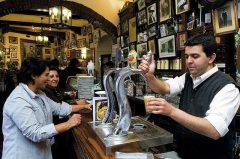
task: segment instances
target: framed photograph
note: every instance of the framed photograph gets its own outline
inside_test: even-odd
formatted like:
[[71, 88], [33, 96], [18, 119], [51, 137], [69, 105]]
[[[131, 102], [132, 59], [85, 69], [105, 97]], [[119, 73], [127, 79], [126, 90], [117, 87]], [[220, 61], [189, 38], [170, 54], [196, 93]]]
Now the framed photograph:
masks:
[[194, 27], [194, 20], [193, 20], [187, 23], [187, 30], [192, 30]]
[[137, 42], [139, 43], [146, 42], [148, 38], [147, 31], [142, 31], [144, 32], [140, 32], [137, 36]]
[[143, 55], [147, 53], [147, 43], [145, 42], [146, 43], [137, 44], [137, 47], [138, 59], [141, 59]]
[[124, 61], [127, 60], [128, 55], [129, 51], [129, 47], [126, 47], [122, 49]]
[[172, 6], [171, 2], [173, 1], [169, 0], [160, 0], [160, 12], [159, 12], [160, 14], [159, 19], [160, 17], [160, 22], [166, 21], [167, 20], [171, 18], [172, 17], [171, 4]]
[[156, 7], [156, 3], [153, 3], [153, 4], [147, 7], [147, 12], [148, 18], [147, 16], [148, 21], [148, 25], [150, 25], [156, 23], [157, 21]]
[[12, 44], [18, 44], [18, 37], [9, 36], [9, 43]]
[[167, 24], [161, 24], [160, 27], [160, 33], [161, 37], [164, 37], [168, 35]]
[[10, 54], [12, 52], [17, 52], [18, 50], [17, 51], [17, 46], [11, 45], [9, 47]]
[[132, 17], [134, 18], [129, 19], [129, 41], [131, 42], [135, 42], [136, 40], [136, 17]]
[[17, 52], [11, 52], [11, 58], [17, 58]]
[[185, 46], [184, 45], [187, 39], [187, 32], [183, 31], [185, 32], [179, 32], [177, 35], [177, 50], [184, 50]]
[[95, 121], [99, 121], [103, 120], [104, 117], [108, 107], [107, 97], [93, 97], [93, 123], [97, 122]]
[[81, 29], [81, 34], [84, 36], [88, 35], [87, 34], [87, 30], [86, 26], [82, 26]]
[[190, 1], [188, 0], [175, 0], [175, 10], [177, 15], [181, 14], [185, 12], [189, 11], [190, 7]]
[[155, 39], [150, 40], [148, 41], [148, 45], [149, 51], [150, 49], [153, 54], [157, 53], [156, 52], [155, 45]]
[[78, 39], [77, 42], [77, 48], [85, 47], [86, 45], [86, 38], [82, 38], [84, 39]]
[[129, 27], [128, 24], [128, 20], [126, 20], [122, 22], [121, 25], [121, 33], [125, 33], [128, 32]]
[[22, 39], [20, 40], [21, 56], [22, 60], [25, 60], [23, 59], [31, 57], [38, 58], [42, 58], [42, 48], [41, 46], [37, 46], [34, 40], [30, 40]]
[[146, 7], [145, 2], [145, 0], [138, 0], [137, 5], [138, 3], [138, 10], [141, 10]]
[[169, 57], [173, 57], [176, 56], [175, 45], [175, 37], [174, 35], [170, 35], [172, 36], [168, 36], [163, 38], [158, 39], [159, 56], [159, 58]]
[[45, 55], [50, 55], [51, 54], [51, 50], [49, 49], [45, 49]]
[[131, 43], [130, 46], [130, 50], [136, 50], [136, 44], [135, 43]]
[[139, 12], [138, 11], [137, 18], [138, 22], [138, 26], [140, 26], [147, 23], [146, 9], [145, 11], [145, 9], [143, 10]]
[[156, 26], [155, 25], [149, 28], [148, 29], [148, 37], [150, 38], [156, 35]]
[[233, 1], [229, 1], [224, 5], [212, 11], [213, 21], [214, 34], [216, 35], [220, 35], [229, 33], [234, 32], [238, 30], [238, 25], [237, 8], [237, 4], [235, 0]]

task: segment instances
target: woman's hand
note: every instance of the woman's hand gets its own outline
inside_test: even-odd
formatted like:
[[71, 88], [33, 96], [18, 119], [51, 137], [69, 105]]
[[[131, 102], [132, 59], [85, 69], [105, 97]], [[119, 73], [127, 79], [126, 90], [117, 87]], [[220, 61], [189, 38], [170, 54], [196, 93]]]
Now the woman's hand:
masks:
[[69, 129], [78, 125], [81, 124], [81, 115], [79, 114], [73, 114], [67, 122]]

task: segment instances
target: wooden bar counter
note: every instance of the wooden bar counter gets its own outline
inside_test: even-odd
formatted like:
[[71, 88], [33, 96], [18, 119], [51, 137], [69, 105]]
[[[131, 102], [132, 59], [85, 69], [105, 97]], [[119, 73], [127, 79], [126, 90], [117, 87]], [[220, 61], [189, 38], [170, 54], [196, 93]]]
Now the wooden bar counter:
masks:
[[[92, 112], [88, 113], [81, 113], [82, 115], [82, 123], [77, 127], [73, 128], [74, 144], [75, 151], [78, 158], [79, 159], [114, 159], [115, 153], [111, 153], [107, 155], [105, 155], [105, 151], [103, 147], [100, 146], [99, 141], [96, 135], [97, 134], [94, 134], [91, 127], [88, 123], [88, 122], [92, 121]], [[141, 152], [143, 151], [141, 147], [137, 143], [133, 143], [123, 147], [118, 151], [125, 152]]]

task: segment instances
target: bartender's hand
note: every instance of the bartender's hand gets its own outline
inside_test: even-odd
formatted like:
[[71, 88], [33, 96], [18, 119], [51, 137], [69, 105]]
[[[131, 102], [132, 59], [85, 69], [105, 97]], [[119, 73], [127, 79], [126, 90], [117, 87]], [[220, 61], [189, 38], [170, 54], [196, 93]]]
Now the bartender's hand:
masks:
[[146, 55], [143, 55], [142, 60], [139, 66], [137, 67], [142, 70], [143, 70], [146, 76], [148, 76], [154, 74], [155, 68], [155, 64], [154, 55], [151, 56], [151, 59], [149, 64], [148, 61], [146, 59]]
[[167, 116], [170, 116], [171, 114], [176, 108], [173, 106], [168, 102], [165, 99], [161, 98], [149, 98], [148, 101], [148, 109], [153, 111], [151, 112], [154, 114], [159, 114]]
[[80, 124], [81, 124], [81, 115], [79, 114], [73, 114], [67, 122], [69, 128], [71, 128], [76, 126]]

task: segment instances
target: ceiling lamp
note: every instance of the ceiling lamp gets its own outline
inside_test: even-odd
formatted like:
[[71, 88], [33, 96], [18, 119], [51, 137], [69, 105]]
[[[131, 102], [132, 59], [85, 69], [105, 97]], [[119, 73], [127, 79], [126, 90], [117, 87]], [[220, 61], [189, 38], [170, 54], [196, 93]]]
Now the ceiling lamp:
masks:
[[72, 14], [71, 10], [70, 10], [62, 5], [62, 1], [60, 0], [60, 5], [59, 5], [49, 8], [49, 23], [53, 25], [53, 27], [60, 28], [65, 28], [72, 25]]
[[41, 30], [39, 35], [37, 36], [36, 37], [36, 45], [46, 45], [48, 42], [48, 37], [43, 35], [43, 30], [42, 23], [43, 17], [41, 17]]

